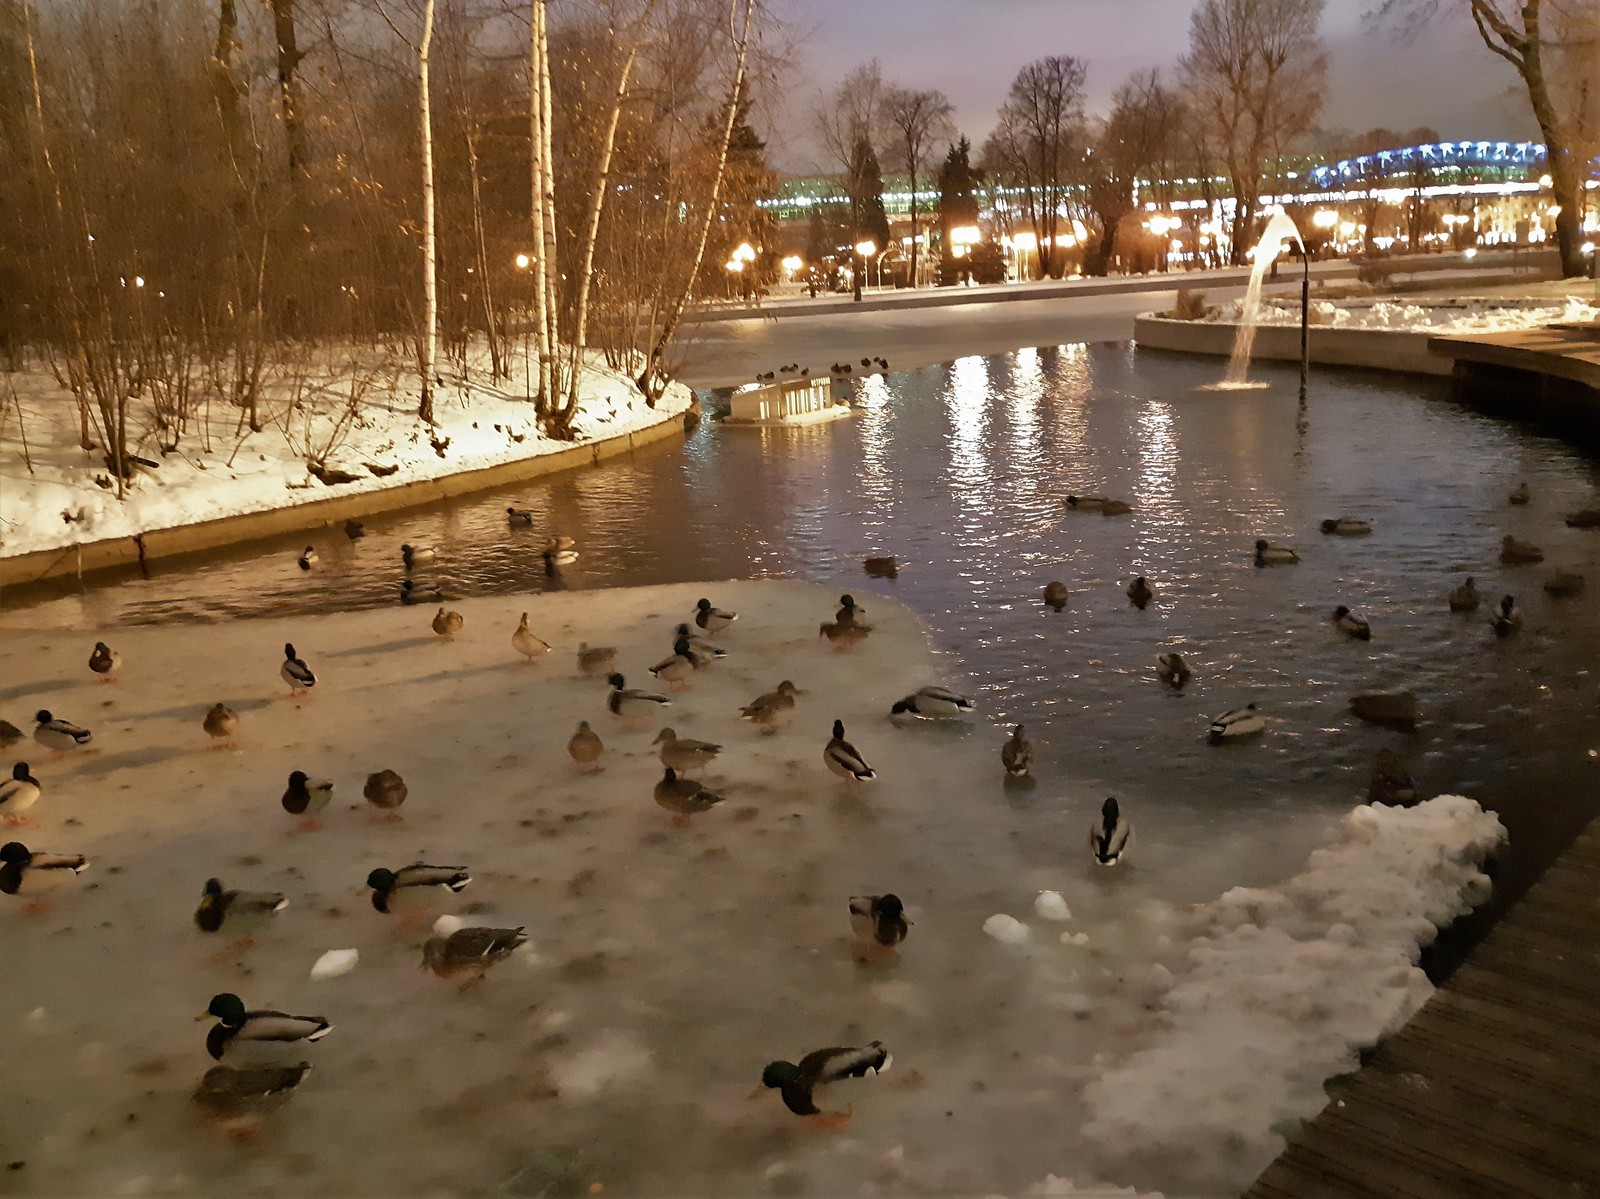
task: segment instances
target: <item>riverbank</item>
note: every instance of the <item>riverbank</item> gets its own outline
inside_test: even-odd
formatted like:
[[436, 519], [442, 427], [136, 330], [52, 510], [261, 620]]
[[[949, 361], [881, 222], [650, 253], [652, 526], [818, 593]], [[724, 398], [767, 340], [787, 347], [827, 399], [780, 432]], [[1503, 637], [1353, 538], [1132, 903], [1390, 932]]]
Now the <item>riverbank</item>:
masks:
[[268, 421], [261, 432], [249, 432], [240, 413], [230, 411], [231, 429], [195, 430], [169, 455], [152, 448], [153, 429], [129, 447], [143, 458], [121, 500], [98, 458], [80, 449], [77, 407], [52, 379], [39, 374], [10, 376], [24, 423], [7, 425], [0, 483], [6, 499], [0, 521], [0, 586], [182, 554], [300, 529], [313, 531], [357, 517], [408, 507], [585, 465], [686, 432], [697, 406], [691, 391], [674, 384], [651, 409], [624, 375], [595, 367], [585, 380], [572, 441], [548, 438], [538, 431], [528, 399], [458, 375], [435, 390], [436, 423], [429, 428], [415, 418], [415, 396], [398, 380], [362, 396], [358, 407], [327, 390], [261, 409]]
[[[1442, 799], [1414, 810], [1300, 808], [1293, 835], [1208, 838], [1152, 799], [1129, 806], [1141, 840], [1116, 872], [1093, 865], [1081, 842], [1105, 792], [1073, 773], [1040, 777], [1061, 818], [1050, 847], [1019, 863], [1010, 818], [1031, 796], [1003, 785], [989, 712], [955, 725], [897, 726], [884, 718], [891, 701], [932, 680], [963, 686], [960, 662], [935, 658], [916, 615], [886, 596], [867, 597], [868, 641], [843, 655], [813, 632], [836, 604], [836, 590], [779, 582], [736, 582], [463, 600], [464, 629], [448, 642], [429, 630], [430, 610], [399, 608], [192, 626], [29, 632], [13, 624], [0, 648], [9, 718], [40, 704], [95, 728], [93, 748], [33, 762], [45, 792], [21, 835], [41, 849], [87, 853], [93, 865], [38, 916], [4, 896], [9, 978], [0, 996], [0, 1050], [9, 1087], [30, 1096], [0, 1130], [0, 1146], [36, 1194], [433, 1194], [472, 1191], [839, 1195], [869, 1183], [889, 1193], [1074, 1194], [1105, 1178], [1188, 1195], [1220, 1179], [1241, 1187], [1280, 1145], [1274, 1127], [1322, 1106], [1321, 1081], [1427, 997], [1415, 944], [1480, 897], [1499, 825], [1468, 800]], [[257, 1006], [326, 1016], [333, 1033], [287, 1054], [315, 1068], [284, 1108], [238, 1139], [199, 1124], [188, 1098], [210, 1061], [193, 1015], [221, 990]], [[428, 924], [378, 915], [361, 883], [370, 869], [420, 860], [468, 868], [473, 882], [443, 905], [474, 923], [526, 927], [533, 943], [468, 992], [416, 969]], [[632, 729], [605, 711], [606, 685], [574, 671], [577, 644], [609, 644], [635, 686], [702, 594], [741, 615], [717, 640], [728, 650], [662, 713]], [[848, 1132], [817, 1136], [756, 1085], [766, 1061], [876, 1038], [887, 1042], [895, 1068], [825, 1098], [856, 1113]], [[650, 797], [661, 771], [649, 742], [664, 725], [726, 746], [704, 777], [727, 801], [678, 828]], [[230, 887], [284, 892], [290, 903], [244, 949], [189, 922], [209, 876]], [[904, 898], [914, 926], [896, 959], [862, 965], [848, 943], [847, 897], [891, 890]], [[298, 768], [336, 785], [320, 831], [304, 833], [278, 803], [285, 775]], [[783, 678], [803, 689], [790, 726], [768, 737], [737, 719], [738, 708]], [[880, 775], [869, 787], [846, 787], [824, 769], [821, 750], [836, 717]], [[602, 774], [578, 774], [563, 751], [575, 720], [588, 718], [608, 745]], [[410, 787], [397, 821], [365, 809], [362, 779], [395, 769]], [[320, 676], [309, 697], [293, 699], [276, 672], [287, 639]], [[200, 718], [218, 700], [240, 713], [236, 750], [210, 750]], [[82, 664], [97, 635], [122, 653], [121, 681], [102, 687]], [[520, 611], [554, 650], [531, 667], [519, 662], [509, 638]], [[360, 951], [350, 974], [312, 979], [312, 963], [334, 948]]]

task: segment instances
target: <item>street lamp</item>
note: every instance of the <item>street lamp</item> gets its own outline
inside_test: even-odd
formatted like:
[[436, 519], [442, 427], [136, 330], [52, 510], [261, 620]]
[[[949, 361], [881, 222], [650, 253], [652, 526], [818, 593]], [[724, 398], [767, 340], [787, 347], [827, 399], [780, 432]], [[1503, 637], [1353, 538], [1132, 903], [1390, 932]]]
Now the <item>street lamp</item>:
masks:
[[531, 257], [526, 253], [517, 253], [514, 260], [515, 266], [520, 270], [527, 270], [531, 264]]
[[876, 244], [870, 240], [863, 240], [858, 242], [853, 246], [854, 258], [852, 265], [854, 298], [856, 302], [860, 302], [862, 297], [861, 289], [862, 283], [862, 277], [865, 273], [866, 259], [876, 253]]

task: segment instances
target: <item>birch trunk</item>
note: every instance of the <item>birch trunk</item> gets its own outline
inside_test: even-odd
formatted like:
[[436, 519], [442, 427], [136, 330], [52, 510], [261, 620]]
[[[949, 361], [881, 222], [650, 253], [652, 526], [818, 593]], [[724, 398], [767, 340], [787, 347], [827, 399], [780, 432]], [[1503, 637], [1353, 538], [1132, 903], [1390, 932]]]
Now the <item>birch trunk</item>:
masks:
[[722, 134], [718, 161], [700, 232], [697, 249], [682, 292], [676, 299], [650, 352], [644, 368], [635, 382], [647, 402], [652, 405], [660, 393], [657, 381], [662, 378], [661, 365], [666, 351], [676, 333], [690, 298], [703, 261], [711, 227], [716, 217], [740, 100], [743, 94], [751, 20], [754, 0], [731, 0], [730, 21], [736, 16], [741, 1], [743, 6], [742, 27], [736, 43], [736, 66], [726, 105], [727, 113]]
[[542, 81], [544, 72], [545, 31], [544, 26], [544, 0], [533, 0], [530, 24], [530, 136], [531, 176], [530, 214], [534, 235], [533, 258], [534, 310], [533, 314], [538, 368], [537, 390], [535, 396], [536, 417], [541, 423], [546, 418], [553, 393], [552, 384], [553, 352], [544, 227], [545, 175], [548, 169], [544, 148], [546, 144]]
[[539, 25], [540, 61], [538, 98], [541, 110], [542, 144], [541, 150], [542, 164], [541, 226], [543, 239], [542, 256], [545, 266], [546, 305], [550, 362], [548, 403], [553, 410], [562, 391], [561, 350], [559, 310], [559, 294], [560, 280], [554, 191], [553, 114], [547, 19], [548, 0], [537, 0]]
[[421, 40], [418, 47], [420, 98], [419, 103], [423, 177], [422, 183], [423, 215], [424, 321], [421, 350], [422, 383], [418, 418], [431, 426], [434, 422], [433, 387], [437, 371], [438, 315], [434, 178], [429, 64], [435, 5], [435, 0], [426, 0]]
[[591, 287], [593, 263], [620, 117], [632, 69], [657, 0], [648, 0], [620, 74], [599, 160], [596, 178], [587, 215], [577, 285], [573, 336], [574, 358], [577, 367], [570, 382], [567, 412], [576, 408], [579, 377], [584, 362], [587, 340], [588, 299]]

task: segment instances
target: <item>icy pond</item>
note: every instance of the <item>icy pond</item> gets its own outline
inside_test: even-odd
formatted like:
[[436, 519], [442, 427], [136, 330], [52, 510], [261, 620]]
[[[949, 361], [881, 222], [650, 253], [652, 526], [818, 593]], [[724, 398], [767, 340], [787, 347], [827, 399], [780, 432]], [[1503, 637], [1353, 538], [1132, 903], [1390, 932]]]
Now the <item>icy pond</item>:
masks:
[[[1263, 1166], [1272, 1140], [1247, 1096], [1222, 1094], [1204, 1118], [1163, 1130], [1173, 1113], [1152, 1110], [1149, 1151], [1139, 1145], [1140, 1117], [1095, 1091], [1095, 1081], [1162, 1042], [1165, 969], [1185, 935], [1174, 915], [1240, 887], [1275, 887], [1299, 874], [1364, 795], [1373, 755], [1388, 748], [1407, 759], [1423, 795], [1466, 794], [1499, 814], [1512, 836], [1495, 867], [1496, 897], [1446, 939], [1437, 968], [1599, 808], [1600, 533], [1566, 528], [1562, 515], [1600, 503], [1600, 465], [1563, 443], [1458, 409], [1442, 386], [1321, 370], [1301, 411], [1290, 372], [1263, 365], [1264, 392], [1202, 393], [1221, 365], [1105, 345], [1037, 348], [852, 382], [853, 418], [806, 430], [735, 430], [708, 419], [689, 441], [550, 480], [366, 522], [366, 538], [318, 534], [319, 568], [296, 569], [302, 537], [162, 565], [116, 586], [7, 596], [4, 628], [107, 627], [297, 617], [397, 605], [400, 543], [437, 547], [439, 560], [416, 575], [469, 597], [701, 581], [787, 577], [854, 594], [868, 609], [888, 595], [920, 619], [939, 658], [934, 674], [977, 698], [979, 715], [961, 727], [910, 731], [917, 817], [842, 805], [825, 775], [816, 785], [824, 840], [806, 842], [780, 883], [705, 877], [704, 904], [723, 915], [732, 904], [751, 943], [748, 969], [686, 931], [682, 961], [671, 966], [672, 926], [588, 930], [598, 957], [650, 939], [652, 993], [633, 996], [627, 968], [568, 964], [564, 982], [592, 986], [591, 1010], [540, 1011], [538, 1036], [557, 1038], [552, 1071], [593, 1104], [544, 1116], [535, 1101], [514, 1130], [494, 1123], [500, 1090], [471, 1091], [470, 1119], [441, 1108], [460, 1079], [416, 1101], [455, 1148], [371, 1174], [382, 1193], [556, 1193], [579, 1177], [617, 1194], [1022, 1194], [1050, 1173], [1188, 1195], [1229, 1194]], [[764, 1060], [903, 1026], [924, 1057], [893, 1045], [912, 1086], [855, 1085], [856, 1123], [848, 1132], [797, 1138], [759, 1102], [740, 1114], [753, 1074], [706, 1098], [707, 1063], [744, 1068], [729, 1042], [689, 1066], [673, 1060], [727, 1021], [731, 1038], [755, 1025], [772, 1029]], [[808, 942], [788, 909], [764, 926], [761, 910], [832, 882], [831, 856], [859, 868], [880, 853], [928, 880], [901, 963], [861, 981], [839, 944]], [[288, 1177], [262, 1159], [229, 1187], [242, 1194], [356, 1185], [318, 1162], [317, 1138], [298, 1131]], [[1098, 871], [1083, 848], [1089, 815], [1112, 793], [1133, 819], [1138, 839], [1124, 867]], [[1350, 694], [1401, 689], [1417, 693], [1423, 721], [1412, 736], [1361, 725], [1345, 710]], [[1524, 628], [1502, 641], [1479, 614], [1452, 615], [1444, 597], [1470, 574], [1486, 596], [1516, 595]], [[147, 1191], [209, 1191], [226, 1156], [211, 1151], [199, 1165], [166, 1155], [137, 1180]], [[1035, 788], [1003, 787], [997, 757], [1003, 729], [1022, 720], [1036, 746]], [[1208, 748], [1207, 718], [1255, 701], [1270, 723], [1256, 744]], [[1170, 1064], [1173, 1077], [1238, 1074], [1225, 1030], [1208, 1053]], [[1196, 673], [1181, 695], [1155, 681], [1156, 654], [1179, 649]], [[552, 531], [578, 538], [580, 558], [549, 576], [537, 545]], [[1004, 945], [979, 930], [997, 912], [1036, 926], [1030, 945]], [[1250, 555], [1257, 536], [1300, 550], [1300, 565], [1258, 571]], [[1540, 585], [1556, 569], [1587, 574], [1592, 590], [1579, 600], [1549, 599]], [[1068, 493], [1113, 495], [1135, 505], [1126, 517], [1068, 511]], [[1544, 547], [1544, 565], [1501, 567], [1497, 552], [1506, 533]], [[1342, 602], [1371, 619], [1369, 644], [1340, 637], [1326, 618]], [[1052, 927], [1031, 910], [1039, 890], [1062, 891], [1074, 919]], [[1343, 515], [1372, 521], [1370, 537], [1322, 537], [1318, 522]], [[1122, 592], [1136, 573], [1151, 579], [1158, 598], [1141, 613]], [[897, 579], [866, 578], [863, 557], [896, 555]], [[1050, 578], [1072, 592], [1060, 615], [1038, 602]], [[1308, 1026], [1327, 1016], [1317, 1008], [1361, 999], [1303, 996]], [[507, 530], [506, 505], [535, 509], [532, 530]], [[851, 739], [882, 745], [890, 728], [861, 723]], [[1340, 859], [1358, 893], [1363, 886], [1358, 848]], [[661, 1022], [653, 1042], [628, 1029], [643, 1013]], [[713, 849], [712, 817], [696, 820], [697, 848]], [[598, 902], [626, 902], [626, 886], [608, 878]], [[796, 966], [818, 951], [839, 959], [820, 973]], [[1533, 502], [1510, 507], [1506, 495], [1526, 479]], [[1293, 1054], [1248, 1069], [1294, 1071]], [[559, 598], [581, 628], [582, 595]], [[185, 990], [176, 1020], [199, 1010]]]

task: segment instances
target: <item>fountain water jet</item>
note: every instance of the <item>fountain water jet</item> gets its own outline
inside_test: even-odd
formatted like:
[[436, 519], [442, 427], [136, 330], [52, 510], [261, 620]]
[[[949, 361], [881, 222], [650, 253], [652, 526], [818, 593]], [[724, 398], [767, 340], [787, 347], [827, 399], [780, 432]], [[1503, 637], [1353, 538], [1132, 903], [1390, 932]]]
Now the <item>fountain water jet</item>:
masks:
[[[1290, 239], [1299, 245], [1303, 258], [1306, 254], [1304, 243], [1293, 220], [1280, 207], [1271, 213], [1252, 257], [1252, 270], [1246, 294], [1241, 304], [1237, 335], [1224, 380], [1207, 388], [1211, 390], [1265, 389], [1269, 384], [1248, 382], [1247, 374], [1258, 321], [1261, 291], [1266, 272], [1287, 247]], [[1304, 386], [1306, 305], [1308, 301], [1308, 287], [1303, 281], [1302, 299], [1302, 390]]]

